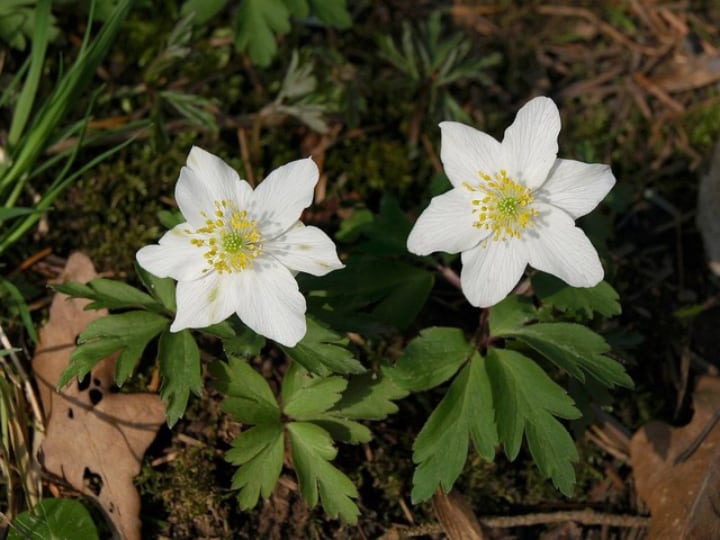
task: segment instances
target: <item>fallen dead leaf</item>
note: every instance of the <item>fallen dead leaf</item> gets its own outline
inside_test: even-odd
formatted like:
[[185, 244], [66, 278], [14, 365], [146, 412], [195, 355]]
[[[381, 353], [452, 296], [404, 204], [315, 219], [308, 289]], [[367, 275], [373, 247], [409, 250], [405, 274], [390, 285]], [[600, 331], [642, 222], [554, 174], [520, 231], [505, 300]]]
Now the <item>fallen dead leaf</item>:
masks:
[[[658, 540], [696, 539], [701, 540], [720, 537], [720, 515], [717, 510], [720, 499], [720, 427], [715, 423], [717, 414], [720, 409], [720, 377], [705, 377], [699, 379], [693, 398], [694, 412], [692, 421], [684, 427], [676, 428], [662, 422], [654, 421], [647, 424], [637, 431], [631, 440], [630, 455], [637, 492], [650, 508], [651, 520], [648, 538]], [[695, 448], [693, 444], [700, 440], [700, 444]]]
[[[141, 459], [165, 419], [165, 405], [157, 395], [145, 393], [127, 394], [113, 392], [114, 357], [107, 358], [98, 363], [86, 380], [71, 382], [58, 393], [53, 389], [61, 373], [68, 364], [77, 337], [89, 322], [105, 315], [105, 310], [83, 311], [88, 301], [56, 294], [51, 305], [49, 321], [40, 332], [40, 342], [32, 362], [47, 420], [46, 436], [41, 448], [42, 462], [47, 471], [65, 480], [76, 489], [96, 500], [104, 510], [120, 537], [129, 540], [141, 539], [141, 524], [139, 518], [140, 498], [132, 480], [140, 471]], [[92, 263], [87, 256], [76, 252], [69, 258], [62, 279], [87, 282], [96, 276]]]

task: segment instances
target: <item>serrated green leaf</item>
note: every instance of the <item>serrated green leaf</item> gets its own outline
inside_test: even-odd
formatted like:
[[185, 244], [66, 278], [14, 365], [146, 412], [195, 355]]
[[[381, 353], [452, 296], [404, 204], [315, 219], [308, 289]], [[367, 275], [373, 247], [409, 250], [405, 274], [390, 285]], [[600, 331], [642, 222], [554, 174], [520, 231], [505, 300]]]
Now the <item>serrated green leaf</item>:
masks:
[[515, 351], [490, 347], [487, 356], [487, 365], [493, 391], [499, 438], [504, 445], [505, 453], [510, 460], [514, 460], [519, 451], [528, 417], [535, 411], [540, 410], [568, 419], [578, 418], [581, 414], [563, 388], [558, 385], [532, 360]]
[[531, 299], [526, 297], [511, 294], [502, 301], [490, 308], [489, 321], [489, 327], [491, 336], [500, 336], [510, 332], [519, 327], [521, 327], [529, 321], [536, 317], [537, 313]]
[[356, 523], [359, 511], [352, 499], [358, 496], [357, 490], [349, 478], [331, 464], [337, 453], [329, 434], [317, 425], [305, 422], [292, 422], [286, 425], [290, 441], [293, 461], [298, 478], [301, 492], [311, 508], [317, 504], [319, 498], [327, 514], [333, 517], [339, 516], [344, 522], [352, 525]]
[[569, 286], [561, 280], [549, 274], [539, 272], [532, 276], [532, 283], [535, 293], [544, 304], [550, 305], [562, 311], [584, 312], [587, 317], [591, 317], [596, 312], [608, 317], [620, 314], [622, 310], [619, 301], [619, 295], [607, 282], [603, 281], [593, 287], [587, 288], [577, 288]]
[[329, 433], [333, 440], [345, 443], [353, 444], [364, 443], [372, 440], [372, 433], [369, 428], [358, 422], [330, 414], [325, 414], [307, 419], [307, 421], [317, 425]]
[[309, 371], [325, 377], [331, 373], [350, 374], [364, 373], [365, 369], [359, 361], [354, 358], [352, 352], [345, 347], [350, 341], [329, 329], [324, 327], [310, 317], [307, 317], [307, 333], [299, 343], [293, 348], [281, 346], [282, 350], [290, 357]]
[[378, 420], [385, 419], [388, 415], [396, 413], [399, 407], [392, 402], [406, 396], [408, 391], [400, 387], [390, 378], [383, 375], [378, 377], [371, 373], [367, 373], [351, 378], [340, 400], [333, 406], [332, 414], [345, 418], [355, 419]]
[[322, 22], [329, 26], [339, 29], [346, 29], [352, 27], [352, 20], [346, 6], [346, 0], [308, 0], [310, 6], [311, 12], [315, 14]]
[[271, 494], [276, 484], [282, 469], [284, 446], [283, 430], [281, 423], [272, 423], [252, 427], [244, 431], [233, 440], [232, 449], [227, 452], [225, 457], [228, 462], [239, 466], [233, 477], [232, 488], [240, 490], [238, 497], [239, 507], [244, 510], [249, 510], [257, 504], [259, 497], [268, 498]]
[[170, 311], [174, 313], [176, 310], [176, 303], [175, 294], [176, 282], [171, 278], [160, 278], [143, 269], [135, 262], [135, 268], [136, 272], [142, 284], [151, 294], [157, 300]]
[[162, 384], [160, 394], [161, 399], [169, 403], [166, 414], [169, 427], [173, 426], [183, 415], [186, 409], [190, 393], [201, 396], [203, 384], [201, 373], [200, 360], [200, 352], [194, 338], [188, 329], [177, 333], [165, 332], [160, 336], [158, 354], [160, 372], [162, 376]]
[[633, 382], [621, 364], [605, 355], [611, 349], [603, 337], [584, 326], [572, 323], [539, 323], [515, 329], [506, 335], [514, 337], [535, 350], [579, 380], [584, 381], [586, 372], [605, 385], [611, 387], [616, 385], [629, 388], [633, 388]]
[[85, 309], [89, 310], [102, 308], [111, 309], [145, 308], [158, 311], [161, 307], [157, 301], [147, 294], [123, 282], [100, 278], [96, 278], [87, 284], [69, 282], [53, 285], [53, 289], [74, 298], [87, 298], [93, 301]]
[[283, 0], [283, 1], [287, 8], [293, 16], [301, 18], [306, 18], [309, 14], [309, 7], [306, 0]]
[[52, 540], [69, 540], [73, 539], [92, 540], [99, 538], [96, 527], [88, 510], [78, 501], [71, 499], [45, 499], [40, 501], [29, 511], [23, 512], [16, 516], [8, 528], [7, 540], [47, 539]]
[[247, 52], [253, 63], [263, 67], [269, 65], [277, 50], [277, 46], [274, 33], [284, 34], [290, 31], [289, 17], [290, 13], [284, 3], [280, 0], [243, 0], [237, 12], [234, 24], [236, 33], [235, 43], [238, 50]]
[[223, 402], [221, 408], [237, 420], [246, 424], [265, 424], [278, 422], [280, 418], [280, 410], [270, 387], [265, 379], [246, 362], [239, 358], [230, 357], [227, 362], [215, 361], [210, 364], [209, 370], [214, 379], [215, 387], [227, 396]]
[[572, 496], [576, 478], [572, 463], [577, 462], [579, 459], [574, 441], [563, 425], [551, 415], [543, 411], [538, 411], [531, 414], [526, 426], [526, 436], [531, 454], [540, 471], [544, 476], [552, 479], [554, 485], [564, 494], [568, 497]]
[[95, 364], [103, 358], [116, 351], [121, 350], [115, 366], [115, 380], [118, 385], [122, 385], [132, 372], [143, 351], [149, 342], [169, 325], [168, 319], [158, 314], [145, 311], [133, 311], [125, 313], [106, 316], [91, 322], [81, 334], [78, 339], [79, 346], [72, 353], [69, 365], [63, 372], [58, 382], [58, 389], [64, 386], [74, 377], [82, 378], [91, 371]]
[[469, 437], [471, 438], [478, 454], [488, 460], [493, 460], [498, 439], [495, 423], [492, 397], [485, 360], [476, 353], [454, 380], [443, 399], [431, 415], [418, 436], [413, 446], [413, 461], [418, 464], [413, 477], [412, 502], [417, 503], [429, 499], [439, 484], [448, 493], [462, 470], [467, 458]]
[[453, 376], [465, 361], [469, 359], [474, 351], [474, 346], [469, 343], [460, 329], [444, 327], [433, 327], [422, 330], [419, 336], [410, 342], [401, 356], [394, 365], [383, 368], [383, 373], [404, 389], [411, 392], [418, 392], [432, 388], [444, 382]]
[[306, 420], [322, 414], [340, 400], [342, 391], [347, 387], [347, 381], [341, 377], [333, 376], [325, 378], [311, 374], [296, 363], [292, 363], [286, 372], [283, 382], [281, 393], [283, 400], [283, 411], [285, 415], [297, 420]]

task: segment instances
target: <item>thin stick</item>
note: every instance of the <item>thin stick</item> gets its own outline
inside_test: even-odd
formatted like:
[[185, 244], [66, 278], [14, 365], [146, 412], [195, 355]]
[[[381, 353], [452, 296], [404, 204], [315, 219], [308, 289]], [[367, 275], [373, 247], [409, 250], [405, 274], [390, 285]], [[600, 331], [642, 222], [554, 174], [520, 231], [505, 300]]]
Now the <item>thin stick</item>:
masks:
[[[18, 357], [15, 353], [11, 344], [1, 324], [0, 326], [0, 342], [5, 349], [9, 351], [9, 355], [12, 361], [15, 370], [19, 373], [26, 396], [26, 398], [30, 404], [32, 409], [37, 431], [44, 432], [44, 419], [41, 408], [38, 402], [30, 380]], [[0, 362], [4, 362], [3, 357], [0, 357]]]
[[[478, 517], [480, 522], [484, 527], [493, 528], [507, 528], [533, 526], [553, 523], [574, 522], [584, 525], [596, 525], [631, 528], [648, 528], [651, 519], [644, 516], [599, 513], [591, 510], [580, 510], [578, 511], [562, 511], [558, 512], [529, 514], [514, 516]], [[381, 536], [379, 540], [400, 540], [425, 535], [443, 533], [444, 529], [440, 523], [427, 523], [416, 526], [410, 527], [392, 527]]]

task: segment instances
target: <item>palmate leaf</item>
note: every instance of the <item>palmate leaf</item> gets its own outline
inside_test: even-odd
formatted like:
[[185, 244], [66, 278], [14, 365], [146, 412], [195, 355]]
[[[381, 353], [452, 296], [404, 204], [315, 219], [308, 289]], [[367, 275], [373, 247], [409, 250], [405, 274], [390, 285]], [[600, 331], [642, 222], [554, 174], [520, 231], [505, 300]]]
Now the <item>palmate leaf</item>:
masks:
[[236, 14], [234, 25], [236, 34], [235, 45], [238, 50], [247, 52], [252, 61], [259, 66], [263, 67], [269, 65], [277, 50], [277, 45], [275, 37], [276, 33], [284, 34], [290, 31], [290, 25], [289, 20], [290, 12], [282, 0], [243, 0]]
[[118, 385], [122, 385], [130, 375], [142, 353], [150, 341], [168, 327], [169, 322], [167, 318], [155, 313], [144, 311], [133, 311], [122, 314], [109, 315], [91, 322], [81, 334], [78, 339], [79, 346], [72, 353], [69, 364], [60, 377], [56, 388], [62, 388], [74, 377], [83, 378], [100, 360], [117, 351], [121, 351], [116, 363], [115, 380]]
[[78, 501], [71, 499], [43, 499], [29, 511], [23, 512], [16, 516], [8, 528], [7, 540], [47, 539], [60, 540], [72, 539], [95, 540], [99, 537], [96, 527], [88, 510]]
[[307, 333], [295, 347], [280, 346], [287, 355], [311, 372], [325, 376], [332, 373], [349, 374], [363, 373], [365, 369], [359, 361], [354, 358], [352, 352], [346, 347], [349, 340], [323, 326], [310, 317], [307, 317]]
[[333, 407], [331, 412], [335, 415], [350, 419], [382, 420], [389, 415], [397, 412], [398, 408], [394, 401], [406, 397], [409, 391], [400, 387], [390, 378], [384, 375], [378, 376], [371, 373], [367, 373], [351, 378], [341, 398]]
[[537, 311], [530, 298], [512, 294], [491, 308], [489, 318], [489, 327], [491, 336], [495, 337], [499, 337], [509, 333], [522, 326], [531, 320], [537, 317]]
[[446, 492], [450, 490], [463, 468], [468, 455], [468, 438], [472, 439], [475, 448], [479, 455], [488, 460], [493, 460], [498, 439], [492, 396], [485, 361], [479, 354], [475, 353], [453, 382], [441, 402], [433, 412], [418, 436], [413, 446], [413, 461], [418, 464], [413, 477], [412, 502], [416, 503], [429, 499], [439, 484]]
[[461, 330], [457, 328], [434, 327], [422, 330], [419, 336], [410, 342], [401, 356], [394, 365], [383, 368], [383, 373], [399, 386], [408, 391], [417, 392], [432, 388], [444, 382], [453, 376], [465, 361], [469, 359], [474, 350], [474, 346], [469, 343]]
[[348, 383], [346, 379], [336, 376], [324, 378], [310, 373], [294, 362], [288, 369], [284, 378], [281, 392], [283, 404], [283, 413], [293, 420], [310, 422], [319, 426], [329, 432], [334, 440], [351, 443], [367, 442], [371, 439], [372, 435], [369, 429], [351, 419], [349, 415], [344, 414], [332, 408], [340, 401]]
[[348, 524], [356, 524], [359, 511], [353, 499], [358, 497], [357, 489], [348, 477], [330, 463], [336, 456], [337, 451], [329, 434], [322, 428], [312, 423], [304, 422], [292, 422], [286, 425], [289, 437], [293, 461], [298, 477], [301, 493], [311, 508], [320, 500], [326, 512], [332, 517], [338, 516]]
[[541, 472], [547, 477], [565, 494], [571, 496], [576, 477], [571, 464], [579, 459], [572, 438], [555, 416], [567, 419], [578, 418], [581, 414], [565, 391], [548, 377], [546, 373], [530, 359], [515, 351], [490, 347], [487, 354], [487, 369], [491, 386], [499, 439], [503, 443], [505, 453], [510, 460], [516, 459], [524, 434], [534, 460]]
[[158, 354], [162, 382], [160, 397], [168, 403], [167, 414], [167, 422], [170, 428], [182, 417], [186, 409], [190, 393], [201, 396], [203, 385], [200, 362], [200, 352], [196, 342], [189, 330], [185, 330], [175, 333], [166, 331], [160, 336]]

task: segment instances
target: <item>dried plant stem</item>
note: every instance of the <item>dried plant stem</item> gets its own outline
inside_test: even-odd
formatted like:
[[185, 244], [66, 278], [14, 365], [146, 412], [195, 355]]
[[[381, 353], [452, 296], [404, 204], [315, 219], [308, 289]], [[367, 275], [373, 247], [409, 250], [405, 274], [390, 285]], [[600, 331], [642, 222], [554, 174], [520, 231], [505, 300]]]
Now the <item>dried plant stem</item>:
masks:
[[[40, 431], [44, 433], [44, 419], [41, 408], [29, 377], [16, 354], [1, 324], [0, 327], [0, 343], [5, 349], [9, 351], [9, 357], [11, 358], [15, 371], [19, 374], [25, 395], [32, 410], [34, 418], [36, 431]], [[5, 363], [3, 357], [0, 357], [0, 362]]]
[[[477, 518], [483, 527], [492, 528], [503, 528], [522, 527], [554, 523], [575, 522], [584, 525], [602, 525], [615, 527], [636, 528], [648, 528], [650, 518], [642, 516], [610, 514], [600, 513], [590, 510], [580, 510], [578, 511], [562, 511], [558, 512], [529, 514], [514, 516], [482, 517]], [[440, 523], [427, 523], [411, 527], [393, 527], [381, 536], [379, 540], [400, 540], [425, 535], [443, 533], [444, 529]]]

